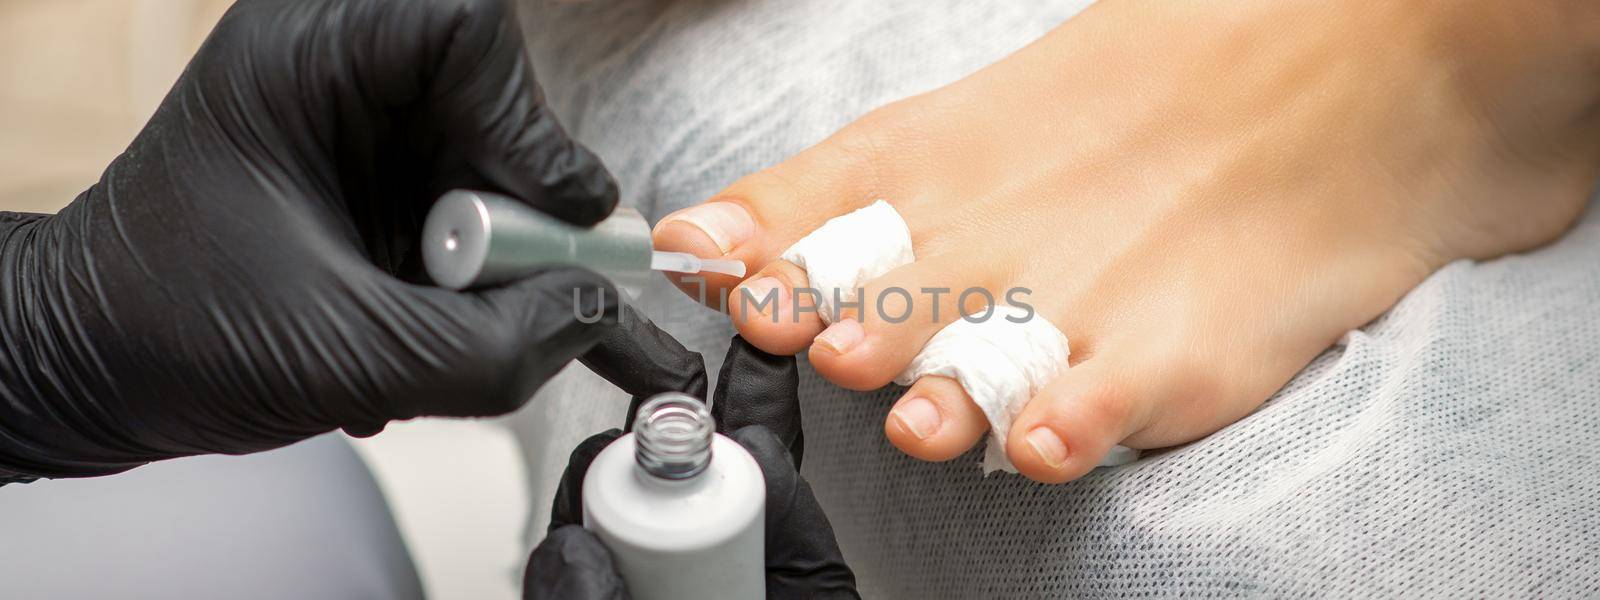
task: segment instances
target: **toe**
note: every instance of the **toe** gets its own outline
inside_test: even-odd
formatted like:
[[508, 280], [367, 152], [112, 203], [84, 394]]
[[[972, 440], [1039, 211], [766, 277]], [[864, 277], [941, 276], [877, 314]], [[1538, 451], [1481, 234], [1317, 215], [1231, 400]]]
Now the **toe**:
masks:
[[[749, 208], [737, 202], [725, 201], [711, 201], [670, 214], [657, 225], [652, 234], [654, 246], [657, 250], [688, 253], [703, 258], [722, 258], [727, 257], [757, 234], [758, 228]], [[705, 304], [713, 305], [726, 294], [728, 289], [739, 283], [739, 278], [713, 273], [694, 274], [666, 273], [667, 278], [683, 291]]]
[[[842, 143], [832, 138], [780, 164], [742, 178], [705, 203], [677, 211], [664, 217], [651, 234], [657, 250], [689, 253], [702, 258], [721, 258], [744, 261], [748, 272], [763, 269], [791, 245], [832, 218], [870, 204], [876, 197], [871, 186], [871, 158], [845, 149]], [[715, 274], [703, 275], [667, 274], [680, 289], [715, 307], [741, 280]]]
[[[858, 305], [840, 313], [848, 317], [828, 327], [811, 347], [808, 357], [818, 372], [830, 381], [849, 389], [872, 390], [888, 384], [904, 370], [934, 335], [963, 314], [982, 313], [994, 302], [994, 295], [983, 285], [982, 271], [972, 271], [935, 257], [897, 268], [865, 285]], [[958, 286], [957, 281], [974, 287]]]
[[1067, 372], [1033, 398], [1011, 426], [1006, 446], [1007, 455], [1021, 474], [1043, 483], [1061, 483], [1081, 477], [1099, 464], [1111, 448], [1139, 430], [1149, 414], [1151, 398], [1139, 381], [1109, 367], [1110, 361], [1090, 359]]
[[885, 433], [891, 443], [909, 456], [930, 461], [944, 461], [958, 457], [974, 446], [989, 428], [986, 417], [970, 399], [959, 383], [952, 379], [940, 376], [928, 376], [918, 380], [898, 402], [889, 414], [885, 424]]
[[808, 294], [808, 279], [805, 270], [787, 261], [776, 260], [734, 289], [727, 299], [727, 309], [736, 328], [745, 339], [758, 348], [771, 354], [792, 355], [804, 350], [823, 329], [823, 324], [816, 310], [815, 298]]

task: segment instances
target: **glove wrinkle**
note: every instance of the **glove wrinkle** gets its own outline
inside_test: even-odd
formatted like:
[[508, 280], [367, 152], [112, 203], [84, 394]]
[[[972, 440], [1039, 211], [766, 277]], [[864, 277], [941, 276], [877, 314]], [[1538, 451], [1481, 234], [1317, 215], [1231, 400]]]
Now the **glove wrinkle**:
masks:
[[578, 525], [569, 525], [551, 531], [546, 540], [537, 547], [531, 555], [525, 571], [523, 593], [524, 599], [581, 600], [626, 599], [630, 597], [609, 552], [598, 539]]

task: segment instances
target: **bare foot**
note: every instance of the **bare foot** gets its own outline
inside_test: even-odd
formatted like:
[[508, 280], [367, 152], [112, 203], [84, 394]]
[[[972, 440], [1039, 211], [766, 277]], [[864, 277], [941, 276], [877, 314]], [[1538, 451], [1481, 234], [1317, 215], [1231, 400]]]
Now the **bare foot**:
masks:
[[[868, 296], [887, 288], [1031, 288], [1027, 301], [1071, 339], [1073, 368], [1034, 398], [1013, 426], [1005, 451], [1023, 474], [1043, 482], [1063, 482], [1086, 474], [1115, 443], [1146, 449], [1194, 441], [1248, 414], [1343, 333], [1369, 322], [1444, 263], [1530, 249], [1554, 239], [1577, 218], [1600, 170], [1600, 5], [1579, 1], [1400, 3], [1245, 2], [1225, 3], [1105, 0], [1016, 55], [953, 85], [882, 108], [791, 160], [740, 180], [708, 203], [669, 216], [655, 231], [659, 248], [742, 260], [759, 271], [741, 284], [761, 295], [778, 288], [777, 314], [756, 315], [735, 297], [727, 305], [746, 339], [773, 353], [806, 350], [819, 373], [848, 389], [873, 389], [889, 383], [936, 332], [958, 315], [953, 295], [915, 297], [913, 318], [897, 324], [855, 313], [825, 330], [815, 314], [795, 311], [790, 289], [807, 285], [806, 272], [776, 257], [826, 220], [883, 198], [897, 207], [911, 228], [917, 261], [868, 284]], [[922, 459], [947, 460], [972, 447], [988, 428], [981, 414], [951, 380], [931, 376], [915, 384], [892, 412], [885, 431], [897, 448]], [[739, 281], [713, 279], [714, 294], [728, 294]]]

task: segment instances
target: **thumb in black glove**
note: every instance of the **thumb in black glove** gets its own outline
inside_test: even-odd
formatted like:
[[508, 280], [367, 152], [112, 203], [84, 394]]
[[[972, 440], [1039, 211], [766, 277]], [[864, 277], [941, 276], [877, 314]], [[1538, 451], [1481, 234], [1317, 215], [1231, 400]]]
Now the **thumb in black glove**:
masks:
[[[765, 521], [767, 592], [771, 598], [858, 598], [853, 572], [846, 565], [829, 523], [807, 482], [798, 472], [801, 427], [795, 359], [769, 355], [735, 337], [724, 365], [712, 406], [719, 430], [748, 450], [763, 472], [767, 493]], [[524, 582], [524, 598], [627, 598], [625, 585], [601, 542], [582, 527], [582, 480], [596, 456], [623, 433], [612, 429], [585, 440], [573, 451], [555, 497], [548, 537], [531, 554]], [[647, 385], [643, 380], [632, 380], [622, 387]], [[660, 373], [664, 371], [647, 367], [634, 373]]]
[[[499, 289], [460, 294], [424, 285], [417, 244], [422, 220], [435, 197], [458, 186], [501, 192], [574, 224], [589, 225], [609, 214], [618, 199], [615, 184], [596, 158], [569, 140], [545, 107], [504, 0], [241, 0], [227, 12], [144, 130], [95, 185], [55, 216], [0, 213], [0, 475], [81, 476], [114, 473], [152, 460], [201, 453], [241, 453], [270, 449], [339, 427], [358, 435], [377, 433], [390, 420], [426, 415], [494, 415], [515, 409], [563, 365], [599, 341], [615, 318], [618, 296], [599, 276], [577, 269], [551, 270]], [[580, 324], [577, 314], [604, 316], [595, 325]]]

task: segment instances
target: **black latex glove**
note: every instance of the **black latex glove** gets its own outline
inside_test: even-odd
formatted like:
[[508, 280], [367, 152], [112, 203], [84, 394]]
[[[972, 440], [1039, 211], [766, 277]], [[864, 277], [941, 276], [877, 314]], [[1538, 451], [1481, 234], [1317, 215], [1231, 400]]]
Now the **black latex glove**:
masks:
[[[798, 473], [802, 440], [795, 359], [769, 355], [735, 337], [723, 367], [711, 409], [720, 431], [746, 448], [762, 468], [767, 490], [765, 517], [767, 592], [770, 598], [858, 598], [854, 577], [839, 549], [831, 527], [808, 483]], [[628, 597], [624, 583], [615, 570], [611, 555], [597, 538], [582, 527], [582, 482], [587, 470], [601, 450], [623, 434], [620, 430], [609, 430], [585, 440], [573, 452], [556, 494], [548, 537], [531, 553], [524, 583], [525, 599], [592, 599]], [[662, 373], [665, 382], [697, 380], [694, 376], [667, 375], [667, 369], [647, 367], [634, 372], [643, 377], [629, 380], [635, 388], [650, 387], [650, 373]], [[683, 364], [682, 348], [673, 342], [658, 346], [656, 355], [671, 356], [663, 363]], [[704, 366], [698, 366], [700, 387], [704, 388]]]
[[[93, 186], [55, 216], [0, 213], [0, 475], [81, 476], [111, 473], [170, 456], [263, 451], [340, 427], [360, 436], [378, 432], [388, 421], [426, 415], [494, 415], [514, 410], [565, 363], [589, 349], [614, 323], [618, 296], [596, 275], [577, 269], [547, 270], [515, 285], [473, 293], [455, 293], [426, 285], [417, 248], [420, 224], [435, 197], [459, 186], [501, 192], [574, 224], [592, 224], [613, 210], [618, 190], [596, 158], [570, 141], [544, 106], [506, 0], [241, 0], [227, 12], [144, 130]], [[573, 311], [607, 315], [596, 325], [580, 325]]]

